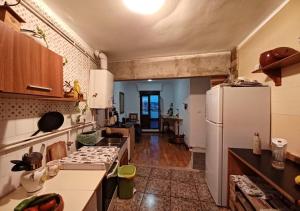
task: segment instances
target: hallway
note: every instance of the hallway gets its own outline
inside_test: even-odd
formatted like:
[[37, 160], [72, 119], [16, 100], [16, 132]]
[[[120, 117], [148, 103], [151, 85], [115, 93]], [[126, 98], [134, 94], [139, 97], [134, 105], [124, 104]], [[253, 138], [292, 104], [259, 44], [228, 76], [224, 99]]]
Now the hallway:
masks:
[[135, 149], [133, 158], [130, 162], [140, 165], [147, 165], [159, 167], [179, 167], [184, 168], [189, 166], [191, 158], [191, 152], [183, 145], [173, 144], [168, 142], [168, 138], [167, 135], [156, 133], [143, 133], [140, 142], [135, 144]]

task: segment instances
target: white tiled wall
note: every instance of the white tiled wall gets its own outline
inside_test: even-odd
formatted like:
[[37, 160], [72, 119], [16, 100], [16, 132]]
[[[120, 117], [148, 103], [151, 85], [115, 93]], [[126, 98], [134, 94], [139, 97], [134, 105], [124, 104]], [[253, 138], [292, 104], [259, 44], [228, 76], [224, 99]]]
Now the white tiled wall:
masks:
[[[71, 116], [77, 115], [74, 103], [65, 102], [50, 102], [33, 99], [9, 98], [0, 96], [0, 146], [12, 143], [16, 141], [21, 140], [30, 136], [37, 130], [37, 122], [42, 114], [49, 111], [58, 111], [64, 114], [65, 121], [62, 127], [63, 128], [72, 126]], [[46, 34], [50, 49], [67, 58], [68, 62], [64, 67], [64, 80], [72, 81], [78, 79], [83, 92], [87, 92], [88, 88], [89, 70], [97, 67], [87, 56], [83, 54], [76, 48], [53, 30], [33, 14], [21, 5], [18, 6], [13, 8], [26, 22], [21, 28], [34, 29], [37, 25], [44, 30]], [[11, 152], [8, 154], [0, 155], [0, 197], [10, 192], [19, 186], [19, 180], [21, 172], [10, 172], [12, 165], [9, 161], [13, 159], [20, 159], [23, 154], [28, 151], [28, 147]], [[38, 11], [75, 40], [77, 44], [84, 48], [85, 51], [91, 54], [94, 51], [62, 22], [44, 5], [42, 1], [38, 0], [29, 0], [26, 2], [31, 2]], [[43, 140], [46, 145], [59, 141], [66, 141], [68, 137], [66, 133], [50, 139]], [[82, 131], [81, 129], [72, 131], [70, 139], [75, 141], [76, 133]], [[41, 143], [34, 144], [34, 150], [39, 150]], [[91, 120], [91, 114], [89, 113], [87, 120]]]

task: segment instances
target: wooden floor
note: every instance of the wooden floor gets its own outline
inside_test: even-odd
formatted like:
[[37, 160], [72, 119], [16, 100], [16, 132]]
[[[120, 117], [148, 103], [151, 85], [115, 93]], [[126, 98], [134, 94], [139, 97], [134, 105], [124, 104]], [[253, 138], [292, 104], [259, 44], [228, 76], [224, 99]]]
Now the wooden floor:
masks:
[[135, 164], [146, 165], [165, 167], [188, 167], [190, 162], [191, 156], [191, 152], [183, 145], [172, 144], [168, 142], [168, 137], [165, 135], [157, 133], [151, 134], [153, 133], [143, 133], [140, 142], [135, 144], [135, 149], [133, 159], [130, 161]]

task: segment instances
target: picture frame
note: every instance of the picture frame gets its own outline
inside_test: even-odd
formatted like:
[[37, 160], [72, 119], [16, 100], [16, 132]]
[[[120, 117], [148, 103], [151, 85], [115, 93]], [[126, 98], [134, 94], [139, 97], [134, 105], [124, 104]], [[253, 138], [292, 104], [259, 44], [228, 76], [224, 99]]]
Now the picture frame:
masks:
[[123, 92], [119, 92], [119, 108], [120, 114], [123, 114], [125, 112], [124, 109], [124, 97], [125, 97]]

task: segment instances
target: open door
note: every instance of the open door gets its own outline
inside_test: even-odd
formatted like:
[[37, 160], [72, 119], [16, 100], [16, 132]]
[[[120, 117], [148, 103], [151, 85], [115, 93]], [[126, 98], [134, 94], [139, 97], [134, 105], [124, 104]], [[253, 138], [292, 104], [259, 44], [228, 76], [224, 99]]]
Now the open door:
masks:
[[141, 128], [144, 129], [159, 130], [160, 122], [160, 92], [158, 91], [141, 91], [140, 94], [140, 108]]

